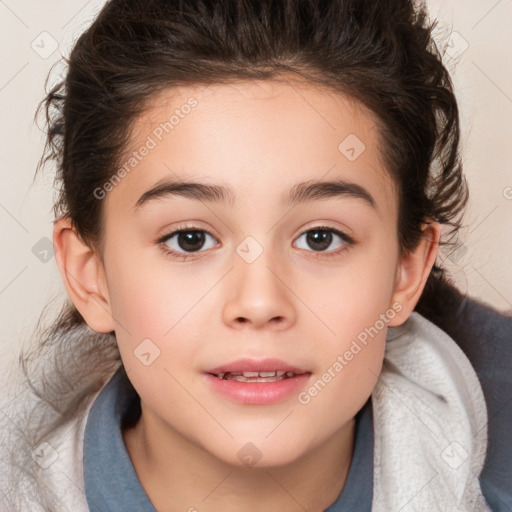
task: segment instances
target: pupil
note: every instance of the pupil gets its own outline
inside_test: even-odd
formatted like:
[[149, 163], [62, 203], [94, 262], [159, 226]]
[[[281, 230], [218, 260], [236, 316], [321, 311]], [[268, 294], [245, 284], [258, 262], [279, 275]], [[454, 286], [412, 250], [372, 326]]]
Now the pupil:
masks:
[[178, 243], [181, 249], [191, 251], [195, 251], [200, 249], [204, 243], [204, 233], [199, 231], [188, 231], [186, 232], [182, 232], [178, 234]]
[[308, 233], [307, 237], [307, 241], [310, 246], [315, 249], [322, 251], [328, 248], [332, 241], [332, 233], [328, 231], [324, 230], [313, 230]]

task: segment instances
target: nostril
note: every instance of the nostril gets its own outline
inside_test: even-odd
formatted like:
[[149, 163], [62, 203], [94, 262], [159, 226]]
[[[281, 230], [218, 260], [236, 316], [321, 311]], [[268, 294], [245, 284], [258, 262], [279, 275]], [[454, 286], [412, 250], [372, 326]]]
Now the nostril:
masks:
[[[280, 323], [285, 320], [283, 319], [286, 317], [281, 316], [277, 316], [270, 319], [270, 322], [276, 323]], [[237, 317], [236, 321], [240, 323], [245, 323], [249, 322], [249, 319], [245, 317]]]

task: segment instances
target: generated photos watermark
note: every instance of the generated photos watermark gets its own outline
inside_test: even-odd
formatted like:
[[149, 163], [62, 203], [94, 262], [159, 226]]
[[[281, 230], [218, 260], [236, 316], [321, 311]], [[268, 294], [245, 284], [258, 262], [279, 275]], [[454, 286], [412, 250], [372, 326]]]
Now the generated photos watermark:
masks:
[[93, 194], [96, 199], [101, 200], [105, 198], [107, 192], [109, 192], [141, 162], [152, 150], [156, 148], [166, 135], [172, 132], [177, 125], [198, 105], [197, 99], [193, 97], [189, 97], [186, 103], [175, 109], [169, 119], [158, 124], [149, 135], [148, 134], [144, 143], [138, 150], [134, 150], [119, 169], [100, 187], [94, 189]]
[[342, 354], [338, 355], [336, 359], [330, 367], [306, 390], [299, 393], [297, 397], [300, 404], [306, 405], [324, 389], [354, 358], [358, 354], [366, 347], [370, 338], [372, 339], [379, 334], [396, 315], [398, 313], [402, 311], [403, 307], [401, 303], [395, 302], [385, 313], [381, 313], [378, 320], [371, 326], [366, 328], [358, 334], [356, 338], [352, 340], [350, 347]]

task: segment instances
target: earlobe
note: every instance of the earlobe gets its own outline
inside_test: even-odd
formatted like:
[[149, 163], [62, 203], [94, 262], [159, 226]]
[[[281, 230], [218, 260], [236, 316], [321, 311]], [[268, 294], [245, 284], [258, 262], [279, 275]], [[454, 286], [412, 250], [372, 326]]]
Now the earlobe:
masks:
[[114, 330], [114, 325], [103, 265], [96, 252], [81, 240], [68, 217], [63, 217], [54, 222], [53, 242], [55, 247], [55, 258], [63, 281], [70, 299], [81, 314], [90, 328], [98, 332], [106, 333]]
[[394, 291], [391, 304], [401, 304], [401, 311], [389, 322], [388, 326], [398, 326], [405, 322], [413, 311], [421, 296], [428, 277], [437, 257], [441, 232], [441, 224], [434, 222], [426, 225], [423, 229], [423, 233], [417, 247], [410, 252], [403, 256], [398, 266]]

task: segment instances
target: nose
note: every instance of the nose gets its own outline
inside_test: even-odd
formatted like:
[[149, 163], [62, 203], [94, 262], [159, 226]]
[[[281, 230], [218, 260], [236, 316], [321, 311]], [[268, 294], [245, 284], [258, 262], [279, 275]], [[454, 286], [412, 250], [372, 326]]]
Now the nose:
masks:
[[226, 282], [227, 290], [227, 297], [223, 309], [223, 319], [226, 324], [238, 330], [248, 328], [259, 329], [284, 330], [289, 328], [296, 322], [296, 309], [293, 302], [293, 286], [286, 274], [279, 269], [276, 260], [272, 261], [269, 252], [264, 251], [255, 262], [248, 263], [236, 255], [236, 259], [233, 270], [229, 276], [229, 282]]

